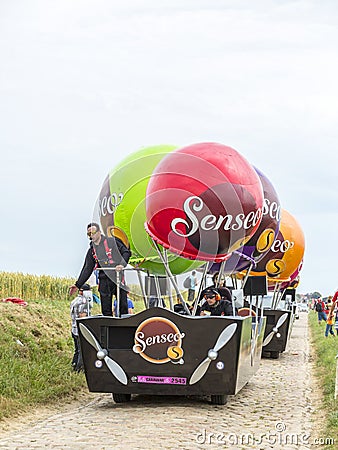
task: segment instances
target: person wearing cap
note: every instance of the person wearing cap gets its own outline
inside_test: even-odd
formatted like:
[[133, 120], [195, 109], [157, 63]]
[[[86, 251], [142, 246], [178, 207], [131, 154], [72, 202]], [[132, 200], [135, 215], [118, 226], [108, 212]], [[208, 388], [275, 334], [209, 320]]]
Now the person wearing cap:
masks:
[[[121, 272], [127, 264], [131, 255], [130, 251], [122, 241], [116, 237], [107, 237], [101, 233], [99, 224], [93, 222], [87, 225], [87, 235], [90, 241], [90, 246], [86, 255], [83, 267], [77, 281], [69, 289], [69, 294], [72, 295], [85, 283], [96, 268], [99, 269], [99, 291], [101, 303], [101, 311], [104, 316], [112, 316], [113, 312], [112, 297], [117, 295], [117, 271]], [[128, 308], [127, 295], [122, 276], [122, 281], [120, 285], [119, 294], [120, 303], [119, 308], [119, 315], [128, 314]]]
[[231, 294], [228, 289], [230, 295], [230, 299], [226, 298], [222, 299], [220, 292], [217, 288], [209, 287], [204, 290], [204, 297], [205, 301], [202, 305], [200, 309], [199, 316], [205, 316], [209, 315], [214, 316], [232, 316], [233, 314], [232, 306], [231, 301]]
[[[232, 309], [232, 294], [229, 288], [225, 286], [225, 281], [224, 276], [222, 276], [219, 284], [218, 281], [219, 273], [217, 272], [213, 274], [212, 279], [213, 284], [203, 289], [200, 295], [198, 302], [198, 306], [196, 311], [196, 315], [200, 315], [199, 314], [201, 310], [201, 306], [206, 302], [205, 297], [206, 291], [209, 289], [215, 289], [220, 295], [222, 300], [228, 303], [229, 302], [231, 306], [231, 311], [231, 315], [237, 314], [238, 311], [236, 307], [234, 312]], [[230, 306], [227, 304], [228, 311], [230, 310]], [[193, 304], [191, 308], [193, 308]]]
[[83, 369], [83, 365], [81, 352], [79, 343], [79, 339], [77, 323], [78, 318], [90, 316], [90, 311], [93, 305], [93, 299], [91, 289], [88, 284], [85, 284], [79, 288], [78, 296], [70, 303], [71, 329], [71, 333], [74, 343], [74, 352], [72, 360], [72, 366], [75, 371], [79, 372]]

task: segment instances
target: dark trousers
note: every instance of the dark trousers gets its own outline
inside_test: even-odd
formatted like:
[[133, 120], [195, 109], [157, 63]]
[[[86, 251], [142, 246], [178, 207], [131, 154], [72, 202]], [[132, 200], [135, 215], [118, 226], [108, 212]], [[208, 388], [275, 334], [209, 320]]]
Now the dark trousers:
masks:
[[[101, 307], [102, 315], [107, 316], [113, 316], [112, 307], [112, 300], [113, 294], [116, 298], [117, 291], [117, 287], [114, 281], [107, 277], [101, 277], [99, 283], [99, 290], [101, 303]], [[123, 285], [121, 285], [119, 290], [120, 294], [120, 315], [124, 314], [128, 314], [128, 310], [127, 293], [125, 289], [123, 289]]]
[[82, 362], [82, 356], [79, 342], [79, 338], [76, 334], [75, 336], [72, 332], [72, 336], [74, 343], [74, 353], [72, 361], [72, 365], [74, 368], [74, 370], [78, 370], [82, 368], [83, 363]]
[[188, 297], [187, 301], [190, 302], [192, 302], [194, 299], [195, 295], [195, 291], [194, 289], [190, 289], [189, 287], [188, 293]]
[[334, 335], [334, 332], [332, 328], [332, 323], [331, 325], [327, 324], [326, 325], [325, 336], [327, 337], [329, 333], [332, 335]]

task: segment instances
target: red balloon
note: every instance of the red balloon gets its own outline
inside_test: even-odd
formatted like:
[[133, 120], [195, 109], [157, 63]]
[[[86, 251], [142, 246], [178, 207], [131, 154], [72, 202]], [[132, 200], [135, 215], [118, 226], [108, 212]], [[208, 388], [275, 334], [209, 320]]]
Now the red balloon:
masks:
[[259, 178], [253, 167], [235, 150], [219, 143], [201, 143], [188, 146], [172, 152], [163, 158], [154, 171], [148, 184], [146, 198], [146, 210], [147, 220], [145, 227], [152, 238], [169, 250], [186, 258], [208, 261], [221, 261], [227, 259], [231, 252], [244, 245], [256, 231], [262, 219], [263, 189]]

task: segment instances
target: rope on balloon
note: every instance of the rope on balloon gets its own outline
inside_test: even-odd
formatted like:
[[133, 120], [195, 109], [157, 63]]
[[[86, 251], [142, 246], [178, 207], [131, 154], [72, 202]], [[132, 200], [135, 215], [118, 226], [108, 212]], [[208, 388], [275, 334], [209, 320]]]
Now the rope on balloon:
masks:
[[[147, 253], [144, 257], [142, 257], [141, 261], [136, 264], [135, 264], [134, 268], [137, 269], [141, 267], [143, 263], [147, 262], [148, 261], [157, 261], [161, 262], [161, 260], [158, 255], [157, 257], [156, 255], [148, 257], [152, 250], [158, 251], [157, 250], [153, 241], [152, 240], [151, 245]], [[136, 261], [137, 261], [141, 258], [131, 258], [130, 260], [131, 262]]]
[[139, 263], [134, 266], [136, 269], [141, 267], [142, 264], [148, 260], [152, 260], [159, 259], [158, 256], [155, 256], [149, 257], [150, 252], [153, 250], [157, 251], [154, 245], [153, 241], [152, 241], [149, 249], [148, 252]]

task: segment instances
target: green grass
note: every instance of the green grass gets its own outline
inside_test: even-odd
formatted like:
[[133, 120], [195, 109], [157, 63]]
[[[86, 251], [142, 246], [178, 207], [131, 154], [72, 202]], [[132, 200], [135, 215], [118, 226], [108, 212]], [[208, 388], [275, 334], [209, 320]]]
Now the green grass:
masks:
[[[15, 416], [39, 405], [51, 405], [77, 397], [80, 392], [88, 392], [84, 374], [74, 372], [71, 367], [71, 362], [73, 354], [73, 340], [71, 336], [70, 299], [67, 295], [57, 296], [58, 300], [43, 298], [39, 299], [24, 297], [28, 304], [27, 308], [8, 302], [0, 302], [0, 416], [0, 420]], [[132, 296], [135, 308], [133, 312], [138, 313], [144, 309], [144, 303], [140, 293]], [[100, 306], [94, 304], [92, 315], [101, 314]]]
[[[18, 411], [24, 412], [35, 406], [57, 402], [61, 400], [74, 397], [81, 391], [88, 391], [86, 381], [83, 373], [75, 373], [71, 367], [71, 361], [73, 354], [73, 341], [71, 335], [70, 298], [58, 300], [28, 300], [28, 306], [24, 307], [11, 303], [0, 303], [0, 403], [0, 419], [17, 415]], [[144, 307], [143, 300], [134, 299], [135, 312], [141, 311]], [[99, 306], [95, 304], [92, 311], [93, 315], [101, 313]]]
[[327, 449], [335, 449], [337, 444], [338, 436], [338, 398], [334, 400], [336, 370], [336, 356], [338, 352], [338, 337], [329, 336], [325, 338], [325, 323], [319, 325], [317, 319], [317, 315], [314, 311], [310, 311], [309, 316], [309, 322], [311, 333], [311, 344], [315, 351], [315, 361], [317, 384], [320, 388], [323, 395], [323, 403], [325, 411], [326, 423], [326, 430], [323, 430], [322, 435], [335, 438], [337, 443], [333, 446], [320, 447]]
[[10, 303], [0, 303], [0, 340], [1, 344], [0, 357], [0, 418], [13, 416], [19, 411], [26, 411], [31, 407], [40, 404], [46, 404], [69, 396], [73, 396], [80, 390], [85, 388], [86, 384], [83, 374], [77, 374], [71, 370], [71, 361], [73, 350], [73, 342], [71, 336], [69, 305], [69, 300], [50, 301], [28, 300], [28, 307], [23, 307]]

